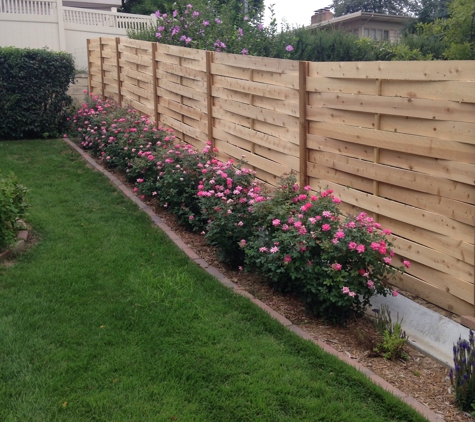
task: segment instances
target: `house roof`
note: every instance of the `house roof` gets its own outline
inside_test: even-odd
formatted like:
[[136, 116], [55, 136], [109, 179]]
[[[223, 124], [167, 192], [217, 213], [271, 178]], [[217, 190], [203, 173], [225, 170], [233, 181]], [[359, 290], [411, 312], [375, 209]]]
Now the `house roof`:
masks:
[[404, 24], [416, 18], [406, 16], [392, 15], [377, 13], [359, 11], [353, 13], [344, 15], [327, 20], [322, 21], [312, 25], [312, 27], [316, 27], [339, 24], [340, 23], [349, 23], [363, 19], [374, 21], [381, 22], [397, 23]]

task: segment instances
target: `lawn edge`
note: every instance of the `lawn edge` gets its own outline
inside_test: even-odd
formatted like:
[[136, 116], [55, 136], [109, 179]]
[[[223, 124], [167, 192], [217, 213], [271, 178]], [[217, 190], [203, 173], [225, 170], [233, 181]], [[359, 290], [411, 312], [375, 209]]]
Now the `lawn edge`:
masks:
[[76, 151], [95, 170], [105, 175], [125, 196], [138, 205], [138, 207], [148, 215], [156, 226], [166, 233], [169, 238], [193, 261], [214, 277], [222, 284], [231, 289], [236, 293], [247, 298], [288, 329], [304, 339], [310, 341], [328, 353], [336, 357], [342, 361], [356, 369], [363, 374], [372, 382], [398, 398], [407, 404], [423, 416], [430, 422], [443, 422], [444, 419], [413, 397], [408, 395], [392, 385], [375, 373], [323, 341], [314, 338], [299, 327], [293, 324], [289, 320], [249, 293], [230, 280], [216, 268], [210, 265], [196, 254], [194, 250], [190, 247], [167, 225], [164, 220], [154, 213], [152, 209], [146, 204], [129, 188], [125, 185], [115, 176], [98, 163], [84, 150], [68, 138], [62, 138], [64, 142]]

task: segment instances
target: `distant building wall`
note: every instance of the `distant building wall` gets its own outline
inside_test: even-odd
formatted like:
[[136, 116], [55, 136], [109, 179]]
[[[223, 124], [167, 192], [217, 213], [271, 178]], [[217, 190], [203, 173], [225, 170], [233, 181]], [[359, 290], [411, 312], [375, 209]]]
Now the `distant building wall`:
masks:
[[410, 17], [364, 12], [357, 12], [341, 16], [335, 18], [329, 9], [319, 9], [311, 18], [311, 26], [315, 28], [319, 28], [323, 29], [331, 27], [336, 28], [340, 28], [348, 32], [352, 33], [360, 38], [364, 37], [371, 38], [378, 41], [383, 40], [396, 41], [400, 39], [403, 28], [411, 19]]

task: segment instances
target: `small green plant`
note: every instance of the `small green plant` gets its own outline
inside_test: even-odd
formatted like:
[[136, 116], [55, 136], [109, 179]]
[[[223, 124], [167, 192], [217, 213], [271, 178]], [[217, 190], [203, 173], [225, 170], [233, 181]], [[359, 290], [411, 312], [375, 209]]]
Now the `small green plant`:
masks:
[[10, 245], [14, 240], [19, 228], [18, 220], [24, 216], [28, 205], [25, 200], [25, 196], [27, 192], [27, 188], [23, 185], [19, 184], [15, 176], [12, 174], [5, 178], [0, 178], [0, 250]]
[[457, 344], [453, 346], [454, 364], [454, 369], [450, 369], [450, 379], [454, 388], [456, 404], [464, 411], [470, 411], [470, 407], [474, 408], [475, 398], [475, 373], [474, 369], [475, 361], [475, 342], [473, 330], [469, 330], [469, 340], [462, 340], [460, 336]]
[[375, 328], [378, 330], [382, 337], [381, 342], [376, 347], [374, 351], [389, 360], [394, 360], [399, 358], [406, 359], [407, 355], [404, 351], [404, 346], [408, 338], [406, 334], [402, 329], [402, 318], [399, 322], [399, 314], [397, 316], [396, 322], [392, 322], [391, 313], [386, 305], [382, 305], [380, 310], [376, 309], [374, 311], [376, 316], [375, 323]]

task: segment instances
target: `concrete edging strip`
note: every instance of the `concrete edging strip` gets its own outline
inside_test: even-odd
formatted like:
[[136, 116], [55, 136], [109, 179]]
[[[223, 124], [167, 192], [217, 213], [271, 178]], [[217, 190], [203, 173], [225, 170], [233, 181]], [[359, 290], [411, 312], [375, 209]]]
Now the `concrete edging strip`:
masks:
[[411, 396], [404, 393], [364, 366], [320, 340], [314, 338], [280, 314], [246, 291], [241, 288], [230, 280], [216, 268], [209, 265], [202, 259], [187, 245], [172, 230], [160, 217], [156, 215], [150, 207], [143, 202], [127, 187], [108, 171], [89, 156], [89, 154], [67, 138], [62, 139], [75, 150], [96, 170], [104, 174], [123, 194], [134, 202], [151, 217], [152, 221], [169, 236], [172, 241], [192, 260], [210, 274], [216, 278], [222, 284], [232, 289], [235, 293], [250, 299], [250, 301], [262, 309], [287, 328], [302, 338], [312, 342], [328, 353], [333, 355], [364, 374], [375, 384], [397, 397], [413, 408], [430, 422], [444, 422], [443, 418], [434, 412]]

